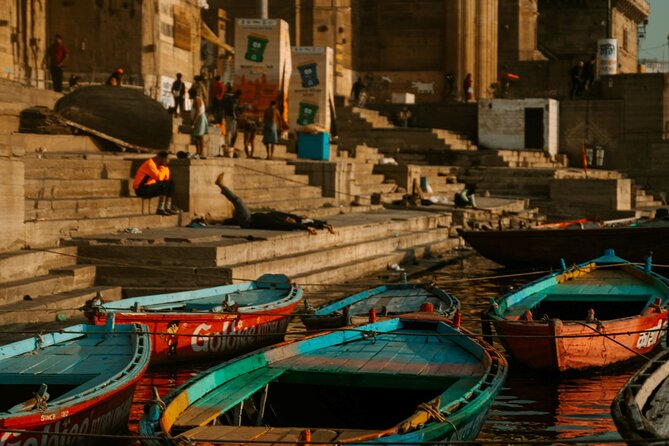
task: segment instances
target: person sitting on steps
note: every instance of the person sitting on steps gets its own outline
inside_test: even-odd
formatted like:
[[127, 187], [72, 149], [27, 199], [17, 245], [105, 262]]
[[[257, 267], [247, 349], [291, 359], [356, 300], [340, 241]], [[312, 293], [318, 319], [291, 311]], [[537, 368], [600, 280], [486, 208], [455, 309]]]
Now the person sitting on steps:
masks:
[[241, 199], [232, 192], [229, 188], [224, 185], [224, 175], [222, 172], [214, 183], [219, 187], [221, 192], [234, 206], [234, 217], [242, 228], [254, 229], [277, 230], [291, 231], [292, 230], [306, 230], [311, 234], [316, 234], [316, 229], [326, 229], [333, 234], [335, 233], [333, 226], [324, 221], [311, 219], [294, 214], [275, 211], [252, 213]]
[[146, 160], [139, 168], [134, 177], [133, 186], [136, 196], [143, 198], [148, 198], [159, 197], [158, 205], [156, 213], [160, 215], [173, 215], [181, 211], [172, 204], [172, 197], [174, 190], [174, 182], [171, 178], [169, 167], [169, 154], [165, 151], [160, 151], [153, 157]]

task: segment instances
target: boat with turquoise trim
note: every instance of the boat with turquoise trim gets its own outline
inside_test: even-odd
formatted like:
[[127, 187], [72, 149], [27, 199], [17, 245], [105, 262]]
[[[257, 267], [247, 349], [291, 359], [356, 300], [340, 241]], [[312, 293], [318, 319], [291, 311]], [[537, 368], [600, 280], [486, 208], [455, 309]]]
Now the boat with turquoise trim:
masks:
[[150, 405], [140, 423], [140, 433], [168, 443], [191, 442], [201, 445], [223, 441], [238, 444], [253, 441], [267, 445], [306, 442], [336, 444], [363, 444], [368, 443], [409, 444], [428, 441], [471, 440], [476, 437], [496, 396], [504, 383], [507, 373], [507, 363], [504, 357], [484, 341], [473, 338], [467, 331], [455, 327], [439, 314], [423, 312], [331, 332], [324, 332], [301, 340], [289, 341], [221, 364], [198, 375], [164, 398]]
[[105, 326], [79, 325], [5, 345], [0, 348], [0, 388], [3, 396], [0, 414], [0, 445], [9, 446], [99, 444], [104, 438], [88, 436], [92, 434], [107, 435], [126, 431], [136, 385], [148, 367], [150, 355], [150, 339], [145, 326], [130, 324], [116, 325], [111, 321]]
[[109, 315], [113, 314], [117, 323], [140, 323], [148, 326], [152, 337], [152, 365], [192, 360], [208, 360], [220, 357], [231, 357], [278, 342], [283, 340], [292, 311], [302, 298], [303, 292], [302, 288], [290, 282], [287, 276], [280, 274], [265, 274], [254, 281], [197, 290], [131, 298], [105, 303], [98, 299], [88, 302], [84, 311], [91, 323], [104, 325]]
[[606, 367], [636, 358], [642, 358], [659, 345], [662, 334], [667, 328], [669, 293], [669, 279], [653, 272], [650, 258], [645, 265], [637, 265], [615, 255], [614, 250], [607, 250], [603, 256], [569, 268], [562, 262], [563, 268], [495, 300], [482, 315], [484, 332], [491, 332], [489, 325], [491, 322], [509, 354], [521, 363], [532, 368], [558, 372]]
[[357, 325], [368, 321], [370, 313], [383, 317], [394, 317], [400, 315], [419, 311], [426, 304], [430, 305], [439, 314], [451, 320], [460, 308], [460, 303], [456, 297], [431, 284], [404, 283], [399, 284], [387, 284], [359, 292], [316, 308], [311, 308], [305, 299], [306, 314], [300, 317], [303, 323], [310, 330], [337, 328], [352, 324]]

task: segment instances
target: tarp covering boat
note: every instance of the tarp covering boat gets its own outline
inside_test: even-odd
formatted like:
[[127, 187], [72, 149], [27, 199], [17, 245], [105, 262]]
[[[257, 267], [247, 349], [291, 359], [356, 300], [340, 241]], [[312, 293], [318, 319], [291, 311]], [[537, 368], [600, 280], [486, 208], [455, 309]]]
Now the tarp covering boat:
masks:
[[144, 151], [168, 149], [172, 134], [172, 120], [166, 109], [158, 102], [150, 98], [137, 89], [131, 88], [107, 86], [91, 86], [79, 88], [58, 100], [54, 108], [65, 123], [104, 139], [115, 143], [123, 148]]

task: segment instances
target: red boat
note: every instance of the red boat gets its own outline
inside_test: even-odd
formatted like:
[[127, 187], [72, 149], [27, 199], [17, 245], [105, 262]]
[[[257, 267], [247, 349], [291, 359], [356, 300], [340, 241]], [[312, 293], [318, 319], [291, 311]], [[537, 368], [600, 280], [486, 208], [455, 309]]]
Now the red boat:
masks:
[[145, 327], [134, 325], [110, 325], [104, 326], [78, 325], [60, 331], [17, 342], [0, 347], [0, 386], [3, 396], [3, 409], [0, 415], [0, 446], [38, 446], [94, 444], [102, 440], [89, 434], [108, 435], [126, 431], [135, 387], [148, 366], [150, 355], [149, 337]]
[[484, 330], [490, 333], [489, 320], [493, 324], [506, 350], [518, 361], [532, 368], [560, 372], [609, 366], [645, 355], [659, 345], [662, 333], [667, 327], [669, 292], [669, 280], [651, 271], [649, 261], [645, 267], [634, 265], [616, 256], [609, 250], [604, 256], [578, 266], [548, 275], [492, 302], [488, 310], [483, 313]]
[[114, 314], [117, 323], [140, 323], [148, 326], [152, 339], [152, 364], [222, 357], [232, 357], [283, 340], [292, 310], [302, 298], [302, 288], [292, 284], [286, 275], [272, 275], [266, 274], [254, 281], [198, 290], [125, 299], [119, 301], [104, 303], [97, 299], [88, 303], [85, 312], [91, 323], [104, 324], [109, 314]]

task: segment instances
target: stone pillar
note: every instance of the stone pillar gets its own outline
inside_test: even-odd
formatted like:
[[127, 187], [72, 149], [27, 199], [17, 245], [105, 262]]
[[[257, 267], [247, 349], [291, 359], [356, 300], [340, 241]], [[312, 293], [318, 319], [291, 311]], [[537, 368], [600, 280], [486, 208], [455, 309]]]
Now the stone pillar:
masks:
[[498, 23], [498, 6], [496, 0], [476, 0], [476, 36], [475, 71], [473, 75], [475, 83], [474, 86], [474, 94], [477, 99], [490, 97], [490, 85], [495, 82], [497, 77], [498, 43], [497, 35]]
[[472, 73], [475, 89], [477, 81], [474, 70], [476, 35], [476, 16], [474, 7], [477, 0], [444, 0], [445, 22], [446, 53], [445, 62], [445, 73], [454, 73], [455, 77], [453, 98], [463, 100], [463, 82], [467, 73]]

